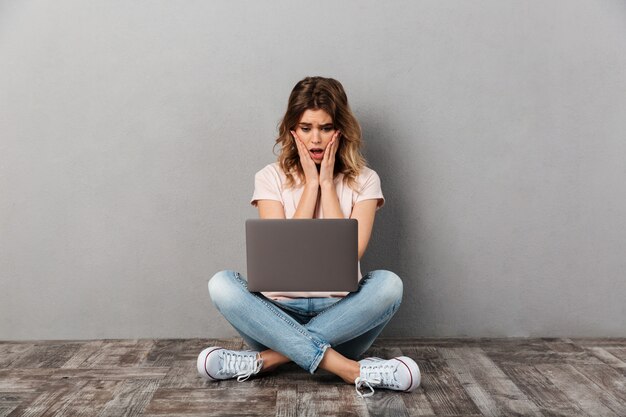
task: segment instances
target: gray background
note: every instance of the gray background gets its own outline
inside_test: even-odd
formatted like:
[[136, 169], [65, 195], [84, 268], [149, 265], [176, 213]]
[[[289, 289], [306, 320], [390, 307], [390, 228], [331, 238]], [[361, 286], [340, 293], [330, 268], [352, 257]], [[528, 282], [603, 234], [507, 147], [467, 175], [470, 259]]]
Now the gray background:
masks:
[[205, 282], [220, 269], [245, 270], [243, 221], [258, 214], [249, 204], [255, 172], [276, 159], [271, 149], [292, 86], [306, 75], [331, 76], [342, 82], [364, 131], [366, 158], [381, 177], [387, 204], [379, 213], [362, 269], [390, 269], [405, 279], [404, 305], [382, 335], [391, 336], [626, 336], [626, 3], [622, 1], [503, 1], [444, 2], [138, 1], [1, 1], [0, 11], [0, 339], [61, 339], [171, 337], [224, 337], [237, 335], [209, 301]]

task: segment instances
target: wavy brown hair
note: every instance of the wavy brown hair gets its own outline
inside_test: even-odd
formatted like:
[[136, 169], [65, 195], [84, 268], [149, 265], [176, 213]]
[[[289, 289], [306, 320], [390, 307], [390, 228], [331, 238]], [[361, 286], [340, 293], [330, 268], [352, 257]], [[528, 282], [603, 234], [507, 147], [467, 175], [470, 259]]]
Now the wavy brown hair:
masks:
[[[356, 180], [361, 170], [367, 163], [360, 150], [362, 142], [360, 125], [349, 107], [347, 96], [340, 82], [331, 78], [317, 77], [307, 77], [297, 83], [291, 93], [288, 101], [287, 110], [279, 126], [279, 135], [274, 146], [280, 145], [281, 149], [278, 158], [279, 165], [287, 177], [287, 188], [291, 188], [304, 183], [304, 174], [295, 140], [289, 130], [295, 130], [302, 115], [306, 110], [323, 110], [331, 116], [334, 127], [342, 133], [336, 153], [333, 177], [343, 172], [344, 179], [350, 188], [358, 192], [356, 188]], [[296, 176], [298, 181], [296, 185]]]

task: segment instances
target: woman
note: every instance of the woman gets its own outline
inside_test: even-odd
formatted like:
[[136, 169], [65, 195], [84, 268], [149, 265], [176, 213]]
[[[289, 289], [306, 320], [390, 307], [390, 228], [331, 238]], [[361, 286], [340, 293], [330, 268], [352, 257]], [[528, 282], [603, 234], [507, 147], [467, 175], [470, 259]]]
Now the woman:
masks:
[[[280, 365], [293, 361], [312, 374], [319, 367], [335, 374], [349, 384], [355, 384], [356, 391], [361, 397], [372, 395], [375, 387], [406, 391], [412, 391], [420, 385], [420, 370], [413, 360], [404, 356], [386, 360], [375, 358], [357, 359], [369, 348], [400, 306], [403, 288], [401, 279], [391, 271], [375, 270], [362, 277], [359, 264], [359, 289], [355, 292], [274, 292], [252, 293], [248, 291], [246, 282], [238, 272], [221, 270], [209, 280], [209, 290], [213, 303], [253, 350], [235, 351], [213, 346], [205, 349], [199, 355], [197, 363], [199, 374], [210, 381], [237, 377], [241, 382], [253, 375], [274, 370]], [[378, 175], [368, 167], [361, 153], [361, 129], [349, 107], [347, 97], [341, 84], [332, 78], [307, 77], [296, 84], [289, 98], [287, 111], [282, 120], [276, 144], [282, 146], [278, 161], [267, 166], [255, 174], [255, 189], [251, 204], [257, 207], [261, 218], [356, 218], [358, 222], [358, 259], [363, 256], [369, 241], [376, 212], [384, 203]], [[367, 386], [371, 391], [364, 395], [358, 389]]]

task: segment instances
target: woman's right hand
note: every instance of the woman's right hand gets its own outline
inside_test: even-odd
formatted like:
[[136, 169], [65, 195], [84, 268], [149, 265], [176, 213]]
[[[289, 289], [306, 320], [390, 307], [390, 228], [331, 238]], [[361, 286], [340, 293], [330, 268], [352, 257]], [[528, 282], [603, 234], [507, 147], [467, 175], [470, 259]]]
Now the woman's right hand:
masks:
[[296, 143], [300, 159], [301, 164], [305, 175], [305, 181], [307, 186], [319, 186], [319, 175], [316, 164], [311, 157], [308, 150], [306, 146], [300, 139], [297, 135], [295, 131], [291, 130], [291, 133]]

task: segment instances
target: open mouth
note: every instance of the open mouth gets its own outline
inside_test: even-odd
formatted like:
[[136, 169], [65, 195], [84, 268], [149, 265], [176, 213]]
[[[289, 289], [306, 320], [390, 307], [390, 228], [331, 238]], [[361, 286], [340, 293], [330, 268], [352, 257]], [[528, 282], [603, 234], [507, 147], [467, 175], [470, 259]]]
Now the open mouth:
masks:
[[310, 152], [311, 156], [315, 159], [323, 159], [324, 150], [319, 148], [313, 148], [315, 149], [311, 149]]

